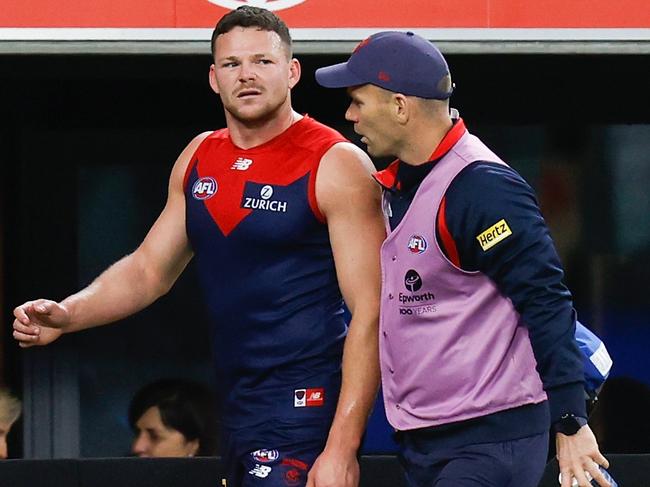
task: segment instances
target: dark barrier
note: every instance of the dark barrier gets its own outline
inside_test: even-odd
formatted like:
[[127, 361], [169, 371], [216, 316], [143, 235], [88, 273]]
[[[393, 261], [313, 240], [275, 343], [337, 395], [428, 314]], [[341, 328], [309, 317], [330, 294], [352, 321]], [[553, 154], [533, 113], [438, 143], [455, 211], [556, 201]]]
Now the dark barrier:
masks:
[[29, 486], [40, 487], [79, 487], [78, 472], [78, 460], [0, 460], [0, 487], [25, 487]]
[[[218, 458], [139, 459], [135, 458], [110, 458], [106, 459], [34, 460], [12, 460], [0, 461], [0, 487], [219, 487], [223, 487], [221, 480], [221, 466]], [[373, 456], [363, 456], [361, 462], [362, 478], [361, 487], [404, 487], [405, 485], [398, 462], [394, 456]], [[621, 487], [650, 487], [648, 476], [650, 470], [650, 455], [608, 455], [611, 464], [610, 471]], [[558, 487], [557, 462], [552, 462], [547, 468], [540, 487]]]

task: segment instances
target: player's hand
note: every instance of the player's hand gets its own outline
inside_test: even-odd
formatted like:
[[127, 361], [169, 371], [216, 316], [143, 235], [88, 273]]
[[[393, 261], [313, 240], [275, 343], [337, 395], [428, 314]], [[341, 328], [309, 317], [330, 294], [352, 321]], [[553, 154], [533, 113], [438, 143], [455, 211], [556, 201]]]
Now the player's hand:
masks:
[[306, 487], [358, 487], [360, 474], [359, 466], [355, 451], [345, 452], [331, 448], [326, 447], [316, 460], [308, 474]]
[[37, 345], [46, 345], [57, 339], [62, 333], [62, 327], [65, 327], [70, 321], [69, 311], [63, 306], [51, 300], [39, 299], [40, 300], [30, 301], [23, 304], [14, 309], [13, 336], [18, 342], [20, 347], [26, 348]]
[[561, 433], [556, 434], [557, 457], [561, 474], [561, 487], [572, 487], [574, 477], [579, 487], [590, 487], [591, 483], [584, 472], [588, 472], [601, 487], [611, 487], [610, 483], [606, 480], [599, 469], [599, 464], [608, 469], [610, 463], [600, 452], [595, 436], [589, 426], [585, 425], [574, 435], [568, 436]]

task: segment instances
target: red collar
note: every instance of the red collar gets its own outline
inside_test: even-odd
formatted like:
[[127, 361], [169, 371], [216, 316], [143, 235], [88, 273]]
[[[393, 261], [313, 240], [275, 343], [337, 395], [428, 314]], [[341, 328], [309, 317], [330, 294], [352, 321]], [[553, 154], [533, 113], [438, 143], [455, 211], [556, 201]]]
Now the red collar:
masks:
[[[459, 117], [452, 127], [440, 142], [431, 155], [428, 160], [434, 161], [444, 156], [459, 140], [467, 131], [463, 119]], [[399, 190], [399, 183], [397, 180], [397, 172], [401, 161], [397, 159], [390, 164], [386, 169], [374, 173], [373, 176], [378, 183], [386, 189], [393, 189], [397, 185]]]

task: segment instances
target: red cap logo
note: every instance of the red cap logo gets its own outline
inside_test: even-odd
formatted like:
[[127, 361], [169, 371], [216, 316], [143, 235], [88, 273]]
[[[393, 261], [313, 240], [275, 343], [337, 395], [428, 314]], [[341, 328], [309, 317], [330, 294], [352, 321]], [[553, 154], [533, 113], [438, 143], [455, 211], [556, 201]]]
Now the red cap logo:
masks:
[[387, 73], [384, 71], [380, 71], [377, 76], [380, 81], [388, 82], [391, 80], [391, 76]]

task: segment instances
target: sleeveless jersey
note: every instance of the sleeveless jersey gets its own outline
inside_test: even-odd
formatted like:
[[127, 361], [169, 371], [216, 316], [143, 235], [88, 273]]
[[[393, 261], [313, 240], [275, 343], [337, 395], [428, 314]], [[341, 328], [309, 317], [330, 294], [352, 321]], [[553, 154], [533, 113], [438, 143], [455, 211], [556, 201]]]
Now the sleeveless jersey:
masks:
[[244, 150], [234, 145], [227, 129], [218, 130], [207, 137], [198, 147], [187, 169], [184, 182], [187, 233], [195, 255], [195, 262], [211, 322], [211, 337], [218, 390], [221, 394], [224, 421], [237, 427], [264, 422], [271, 418], [320, 417], [333, 414], [338, 395], [343, 340], [347, 331], [327, 227], [317, 205], [315, 195], [315, 177], [321, 157], [336, 143], [346, 141], [339, 133], [306, 116], [277, 137], [259, 146]]
[[[465, 132], [423, 180], [405, 216], [397, 227], [389, 234], [381, 249], [382, 277], [382, 295], [380, 325], [380, 349], [383, 391], [388, 421], [398, 430], [409, 430], [458, 422], [530, 404], [538, 404], [546, 399], [527, 330], [510, 300], [502, 295], [492, 280], [482, 273], [464, 271], [451, 263], [438, 245], [432, 215], [436, 215], [443, 196], [456, 175], [474, 161], [482, 160], [505, 164], [477, 138]], [[496, 234], [485, 237], [490, 240], [497, 238]]]

